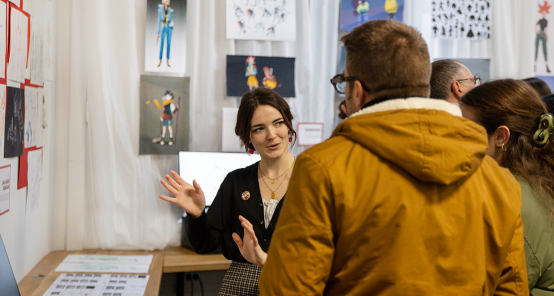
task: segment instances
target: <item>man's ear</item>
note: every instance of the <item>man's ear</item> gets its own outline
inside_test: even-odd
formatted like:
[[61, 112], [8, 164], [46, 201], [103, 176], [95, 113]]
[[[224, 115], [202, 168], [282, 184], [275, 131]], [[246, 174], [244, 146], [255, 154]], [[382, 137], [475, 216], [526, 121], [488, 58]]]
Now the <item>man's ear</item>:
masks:
[[501, 126], [499, 126], [495, 132], [494, 140], [495, 142], [495, 146], [499, 148], [501, 148], [503, 144], [506, 146], [510, 138], [510, 131], [508, 127], [504, 125]]
[[456, 81], [453, 81], [451, 85], [452, 92], [453, 92], [455, 97], [459, 100], [464, 94], [462, 88], [461, 90], [461, 86], [460, 82]]
[[352, 96], [354, 105], [358, 110], [362, 108], [362, 106], [366, 104], [367, 95], [364, 90], [362, 86], [360, 81], [356, 80], [355, 82], [354, 80], [354, 85], [352, 91]]

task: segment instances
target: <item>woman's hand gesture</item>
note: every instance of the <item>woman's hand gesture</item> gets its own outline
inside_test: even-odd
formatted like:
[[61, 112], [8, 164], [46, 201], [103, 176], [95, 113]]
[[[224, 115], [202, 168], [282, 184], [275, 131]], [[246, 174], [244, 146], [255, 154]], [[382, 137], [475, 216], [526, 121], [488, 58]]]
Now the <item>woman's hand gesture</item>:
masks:
[[244, 236], [242, 240], [236, 232], [232, 234], [233, 239], [239, 248], [240, 252], [245, 259], [255, 265], [262, 266], [265, 264], [267, 257], [267, 253], [264, 252], [259, 245], [251, 223], [243, 217], [239, 215], [239, 219], [244, 229]]
[[175, 171], [171, 171], [172, 177], [166, 174], [165, 177], [169, 183], [163, 180], [160, 180], [161, 184], [172, 194], [176, 197], [173, 198], [159, 194], [159, 198], [177, 205], [181, 207], [186, 212], [194, 217], [199, 217], [205, 209], [205, 199], [204, 194], [198, 183], [194, 180], [192, 185], [189, 184], [182, 179]]

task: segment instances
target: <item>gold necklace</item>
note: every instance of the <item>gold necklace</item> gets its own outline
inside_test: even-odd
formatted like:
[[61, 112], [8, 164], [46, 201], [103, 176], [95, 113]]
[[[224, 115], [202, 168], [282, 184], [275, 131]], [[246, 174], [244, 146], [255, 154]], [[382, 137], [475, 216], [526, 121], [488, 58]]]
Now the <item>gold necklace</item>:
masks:
[[260, 166], [259, 165], [259, 170], [262, 174], [265, 177], [272, 181], [272, 185], [273, 184], [276, 182], [274, 181], [280, 178], [280, 177], [289, 172], [292, 168], [295, 162], [295, 157], [293, 157], [293, 162], [289, 168], [284, 173], [277, 177], [273, 179], [268, 176], [262, 171]]
[[[275, 198], [275, 191], [277, 191], [284, 182], [286, 180], [286, 176], [288, 175], [288, 171], [291, 171], [289, 170], [291, 169], [287, 170], [287, 175], [286, 174], [284, 179], [283, 177], [283, 180], [275, 190], [271, 190], [271, 189], [265, 181], [265, 180], [262, 176], [262, 181], [271, 192], [271, 199], [274, 200]], [[263, 175], [263, 173], [260, 168], [259, 170]]]

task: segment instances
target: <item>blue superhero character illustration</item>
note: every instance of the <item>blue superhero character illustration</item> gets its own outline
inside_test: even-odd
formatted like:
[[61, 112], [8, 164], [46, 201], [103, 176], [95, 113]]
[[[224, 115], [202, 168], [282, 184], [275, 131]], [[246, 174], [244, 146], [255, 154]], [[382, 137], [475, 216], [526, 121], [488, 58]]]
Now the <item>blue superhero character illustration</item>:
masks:
[[247, 82], [250, 91], [251, 91], [259, 87], [259, 83], [256, 77], [257, 73], [258, 75], [257, 67], [255, 64], [255, 57], [249, 56], [246, 60], [247, 65], [246, 70], [245, 76], [248, 77]]
[[166, 54], [167, 58], [167, 64], [170, 68], [170, 62], [169, 64], [170, 56], [171, 40], [172, 32], [174, 25], [173, 17], [174, 11], [170, 6], [170, 0], [162, 0], [162, 4], [158, 4], [158, 21], [157, 40], [159, 40], [161, 34], [161, 41], [158, 68], [161, 65], [163, 57], [164, 42], [167, 38]]

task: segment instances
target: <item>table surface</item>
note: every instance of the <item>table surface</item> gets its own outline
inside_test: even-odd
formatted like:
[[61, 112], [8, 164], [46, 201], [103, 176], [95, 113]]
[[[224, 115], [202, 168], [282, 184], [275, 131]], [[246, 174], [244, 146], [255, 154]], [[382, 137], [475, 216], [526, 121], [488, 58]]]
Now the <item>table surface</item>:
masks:
[[[81, 251], [53, 251], [46, 256], [22, 279], [18, 285], [22, 296], [42, 296], [55, 281], [62, 272], [56, 272], [55, 270], [59, 264], [63, 261], [68, 254], [106, 255], [154, 255], [150, 266], [149, 273], [150, 277], [146, 288], [145, 295], [158, 295], [160, 287], [164, 260], [164, 250], [146, 251], [107, 250], [83, 250]], [[31, 277], [37, 274], [41, 274], [45, 277]]]
[[227, 270], [232, 262], [227, 259], [221, 254], [206, 254], [200, 255], [191, 250], [180, 247], [169, 247], [165, 249], [165, 253], [163, 267], [163, 273], [191, 272], [202, 271]]

